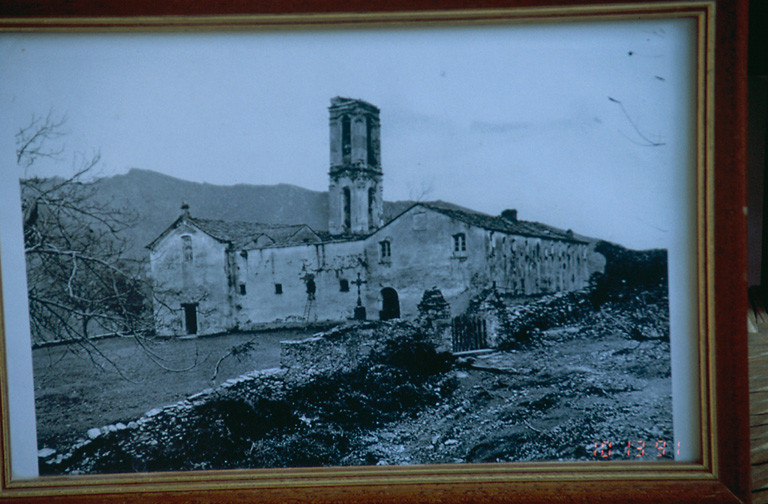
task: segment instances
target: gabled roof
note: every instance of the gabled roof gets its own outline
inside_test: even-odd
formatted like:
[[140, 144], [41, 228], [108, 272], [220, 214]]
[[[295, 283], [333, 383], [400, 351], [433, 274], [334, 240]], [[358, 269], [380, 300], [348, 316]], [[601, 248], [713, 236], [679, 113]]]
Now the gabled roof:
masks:
[[470, 225], [493, 231], [517, 235], [581, 243], [588, 243], [576, 237], [572, 232], [563, 230], [537, 222], [505, 219], [500, 216], [492, 216], [470, 210], [460, 206], [440, 201], [416, 203], [388, 222], [382, 229], [416, 207], [420, 207], [434, 211]]
[[[255, 246], [255, 241], [263, 235], [273, 241], [267, 246], [279, 246], [310, 243], [321, 240], [309, 226], [303, 224], [293, 225], [278, 225], [239, 221], [229, 221], [210, 219], [196, 218], [186, 215], [182, 215], [152, 242], [147, 247], [151, 249], [161, 239], [183, 222], [187, 222], [218, 241], [229, 244], [233, 248], [237, 249], [252, 248], [262, 248]], [[307, 242], [305, 234], [303, 239], [295, 236], [302, 230], [307, 230], [315, 238]]]
[[[437, 212], [455, 220], [477, 227], [506, 234], [582, 243], [590, 243], [568, 231], [531, 221], [512, 220], [498, 216], [493, 216], [473, 211], [463, 207], [442, 201], [415, 203], [385, 223], [382, 227], [370, 234], [334, 234], [324, 231], [315, 231], [305, 224], [291, 225], [279, 225], [239, 221], [230, 221], [196, 218], [186, 215], [181, 216], [152, 242], [146, 247], [152, 249], [155, 244], [181, 223], [185, 221], [217, 240], [227, 244], [236, 249], [251, 249], [361, 240], [380, 232], [405, 214], [418, 207]], [[261, 236], [271, 239], [270, 244], [257, 246], [257, 241]], [[309, 239], [305, 233], [300, 231], [309, 231]]]

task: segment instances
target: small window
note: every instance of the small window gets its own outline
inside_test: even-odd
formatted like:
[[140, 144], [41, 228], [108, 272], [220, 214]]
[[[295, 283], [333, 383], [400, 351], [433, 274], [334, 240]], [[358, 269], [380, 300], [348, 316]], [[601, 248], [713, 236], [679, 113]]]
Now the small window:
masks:
[[245, 283], [241, 283], [239, 286], [240, 295], [246, 295], [246, 285]]
[[454, 252], [466, 252], [466, 237], [464, 233], [460, 233], [453, 235], [454, 245]]
[[283, 287], [281, 283], [276, 283], [275, 286], [275, 294], [282, 294], [283, 292]]
[[340, 292], [348, 292], [349, 290], [349, 281], [346, 279], [340, 279], [339, 284], [340, 282]]
[[389, 240], [386, 240], [379, 242], [380, 248], [380, 257], [382, 261], [386, 261], [390, 259], [391, 255], [391, 244]]
[[191, 262], [193, 259], [193, 251], [192, 246], [191, 237], [187, 235], [183, 236], [182, 235], [183, 253], [183, 258], [184, 262]]

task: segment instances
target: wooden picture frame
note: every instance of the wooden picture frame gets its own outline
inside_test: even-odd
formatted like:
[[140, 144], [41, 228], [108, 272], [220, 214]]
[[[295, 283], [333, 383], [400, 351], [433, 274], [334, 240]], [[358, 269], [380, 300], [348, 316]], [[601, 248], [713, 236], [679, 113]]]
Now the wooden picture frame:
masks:
[[[686, 17], [696, 21], [699, 51], [697, 65], [698, 209], [697, 249], [698, 301], [701, 432], [701, 460], [691, 463], [630, 464], [626, 463], [580, 463], [486, 464], [434, 466], [243, 470], [182, 473], [131, 474], [13, 479], [9, 455], [8, 390], [7, 366], [2, 367], [2, 465], [0, 499], [17, 502], [407, 502], [750, 502], [746, 315], [746, 221], [745, 217], [746, 69], [746, 4], [738, 0], [662, 2], [568, 2], [552, 0], [495, 0], [466, 3], [456, 0], [375, 2], [369, 5], [317, 0], [301, 3], [265, 2], [261, 4], [234, 1], [184, 6], [178, 3], [77, 1], [27, 5], [15, 0], [0, 6], [0, 32], [89, 32], [135, 30], [279, 30], [309, 28], [330, 29], [492, 23], [599, 21], [653, 17]], [[0, 328], [0, 345], [6, 345], [7, 334]], [[0, 312], [0, 322], [13, 315]], [[1, 346], [4, 363], [7, 349]]]

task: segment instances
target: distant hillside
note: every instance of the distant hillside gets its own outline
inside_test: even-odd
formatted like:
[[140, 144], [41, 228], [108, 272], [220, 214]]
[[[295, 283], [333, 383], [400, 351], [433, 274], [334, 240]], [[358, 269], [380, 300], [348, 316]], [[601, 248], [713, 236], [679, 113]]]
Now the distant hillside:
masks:
[[[315, 230], [327, 230], [328, 220], [328, 193], [309, 190], [289, 184], [267, 185], [253, 185], [243, 184], [224, 186], [186, 181], [147, 170], [131, 169], [128, 173], [96, 180], [99, 198], [109, 205], [130, 210], [137, 215], [138, 223], [129, 237], [134, 244], [131, 251], [136, 258], [146, 257], [148, 252], [145, 247], [179, 216], [182, 202], [188, 202], [192, 216], [204, 218], [260, 222], [274, 224], [307, 224]], [[384, 211], [386, 218], [392, 218], [410, 206], [411, 201], [400, 201], [395, 203], [385, 202]]]
[[[103, 204], [128, 211], [136, 216], [137, 223], [127, 237], [133, 245], [130, 250], [132, 257], [140, 259], [148, 257], [148, 251], [145, 247], [173, 222], [181, 213], [181, 203], [188, 202], [193, 217], [239, 221], [261, 222], [271, 224], [306, 224], [318, 231], [327, 231], [328, 221], [328, 192], [313, 191], [289, 184], [267, 185], [256, 185], [242, 184], [227, 186], [187, 181], [151, 171], [133, 168], [128, 173], [99, 179], [94, 182], [97, 196]], [[409, 208], [415, 202], [406, 200], [393, 202], [384, 201], [384, 221], [387, 222]], [[591, 254], [590, 271], [601, 271], [605, 263], [601, 255]], [[467, 209], [445, 202], [439, 201], [434, 203], [463, 210]], [[599, 240], [579, 235], [573, 235], [594, 244]]]

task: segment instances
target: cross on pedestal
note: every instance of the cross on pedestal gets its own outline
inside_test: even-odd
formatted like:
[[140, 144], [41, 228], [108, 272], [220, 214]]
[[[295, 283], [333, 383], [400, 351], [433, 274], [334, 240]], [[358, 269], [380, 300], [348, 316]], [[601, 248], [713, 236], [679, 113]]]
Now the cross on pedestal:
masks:
[[354, 320], [366, 320], [366, 307], [362, 306], [361, 297], [361, 291], [360, 289], [361, 285], [367, 283], [367, 281], [361, 279], [360, 273], [358, 271], [356, 280], [351, 282], [353, 284], [357, 286], [357, 305], [354, 310]]

